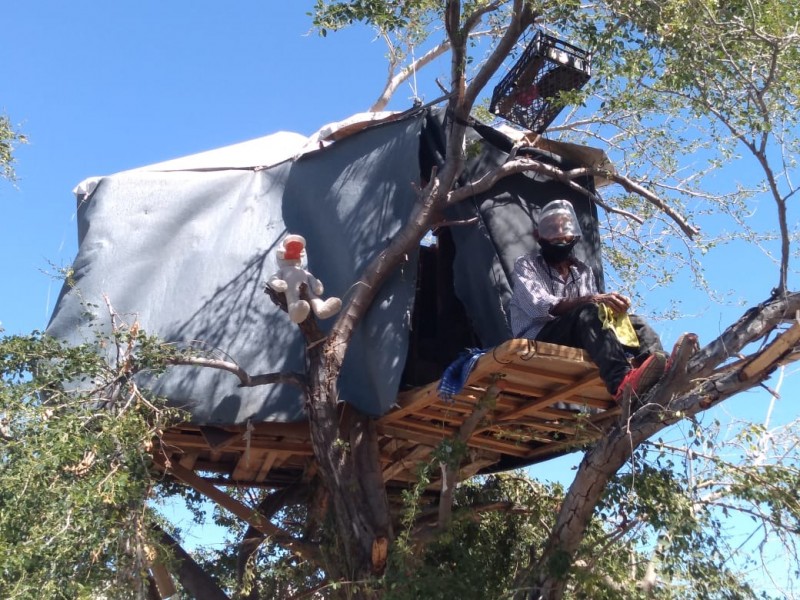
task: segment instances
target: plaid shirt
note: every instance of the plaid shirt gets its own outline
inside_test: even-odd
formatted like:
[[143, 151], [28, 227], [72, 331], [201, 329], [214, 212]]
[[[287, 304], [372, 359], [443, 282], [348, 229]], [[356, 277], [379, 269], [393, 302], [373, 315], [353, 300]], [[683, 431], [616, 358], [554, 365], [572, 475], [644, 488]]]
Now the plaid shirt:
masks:
[[535, 339], [546, 323], [556, 318], [551, 312], [552, 308], [563, 299], [580, 297], [597, 293], [597, 288], [593, 272], [585, 263], [573, 258], [568, 277], [564, 281], [557, 270], [549, 266], [539, 253], [523, 255], [516, 260], [512, 280], [513, 292], [509, 307], [512, 333], [515, 338]]

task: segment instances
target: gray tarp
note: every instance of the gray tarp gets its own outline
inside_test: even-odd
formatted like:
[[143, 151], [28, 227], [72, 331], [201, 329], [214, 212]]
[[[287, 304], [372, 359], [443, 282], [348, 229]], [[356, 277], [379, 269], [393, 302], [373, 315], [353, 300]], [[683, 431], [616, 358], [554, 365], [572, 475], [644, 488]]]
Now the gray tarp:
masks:
[[[400, 228], [410, 212], [415, 196], [411, 183], [419, 181], [419, 133], [424, 115], [374, 127], [338, 142], [328, 149], [262, 170], [224, 170], [157, 172], [141, 169], [102, 178], [94, 192], [79, 205], [79, 252], [74, 264], [73, 286], [64, 288], [47, 333], [74, 343], [93, 340], [95, 330], [110, 331], [104, 296], [123, 319], [171, 342], [199, 347], [236, 362], [252, 374], [304, 370], [302, 340], [297, 328], [263, 293], [263, 283], [275, 269], [274, 249], [287, 232], [303, 234], [308, 241], [309, 268], [326, 286], [325, 295], [345, 297], [360, 271]], [[381, 291], [365, 321], [357, 329], [345, 363], [341, 381], [341, 399], [372, 415], [384, 413], [395, 400], [407, 349], [407, 329], [415, 285], [415, 257], [410, 257], [409, 268], [401, 270]], [[287, 384], [240, 389], [236, 377], [224, 371], [178, 366], [152, 384], [156, 392], [189, 409], [195, 422], [207, 424], [237, 424], [247, 420], [291, 422], [305, 418], [299, 392]]]
[[[326, 295], [345, 297], [368, 261], [379, 252], [406, 221], [416, 196], [412, 184], [425, 180], [444, 149], [440, 123], [443, 113], [418, 112], [353, 134], [322, 150], [266, 168], [209, 168], [215, 153], [203, 154], [202, 170], [162, 171], [173, 164], [192, 164], [192, 158], [101, 178], [96, 188], [79, 205], [79, 252], [74, 265], [74, 286], [64, 288], [47, 332], [70, 342], [92, 341], [96, 331], [109, 332], [109, 318], [104, 296], [127, 323], [137, 320], [146, 331], [171, 342], [194, 347], [236, 362], [251, 374], [304, 370], [303, 344], [298, 329], [263, 293], [263, 283], [276, 269], [274, 250], [287, 232], [300, 233], [308, 240], [309, 269], [325, 283]], [[550, 180], [517, 174], [498, 183], [492, 190], [453, 208], [447, 218], [475, 222], [450, 228], [456, 248], [452, 282], [438, 286], [437, 294], [452, 284], [470, 323], [454, 322], [448, 325], [472, 330], [483, 347], [499, 344], [510, 336], [504, 308], [510, 297], [509, 277], [516, 257], [536, 247], [531, 233], [540, 207], [556, 196], [573, 200], [585, 236], [577, 250], [603, 282], [596, 210], [589, 200]], [[366, 319], [356, 328], [340, 381], [341, 398], [369, 415], [382, 415], [394, 404], [406, 358], [417, 271], [417, 256], [409, 256], [406, 264], [381, 291]], [[237, 377], [227, 372], [180, 365], [149, 385], [176, 405], [188, 407], [195, 422], [203, 424], [240, 424], [247, 420], [289, 422], [305, 418], [299, 391], [287, 385], [239, 389]], [[471, 150], [462, 182], [475, 178], [506, 159], [511, 140], [484, 126], [475, 126], [485, 138], [477, 155]], [[446, 340], [434, 338], [437, 357], [429, 357], [443, 369], [450, 360]], [[302, 141], [282, 134], [280, 148], [292, 154]], [[567, 169], [570, 165], [557, 157], [532, 150], [538, 158]], [[437, 331], [453, 330], [444, 323], [437, 323]]]

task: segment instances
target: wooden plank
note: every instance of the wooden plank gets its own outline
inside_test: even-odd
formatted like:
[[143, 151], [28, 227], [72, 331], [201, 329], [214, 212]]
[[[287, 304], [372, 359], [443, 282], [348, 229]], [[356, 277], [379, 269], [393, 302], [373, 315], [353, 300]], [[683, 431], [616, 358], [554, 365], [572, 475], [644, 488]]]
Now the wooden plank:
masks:
[[[473, 435], [467, 442], [467, 446], [476, 448], [502, 452], [515, 456], [526, 456], [527, 449], [517, 444], [503, 442], [492, 438]], [[432, 445], [437, 446], [444, 438], [453, 438], [457, 430], [451, 428], [432, 425], [408, 419], [397, 425], [406, 430], [410, 429], [430, 436], [434, 440], [438, 435], [438, 441]]]
[[743, 368], [740, 374], [740, 379], [745, 381], [756, 376], [760, 376], [763, 372], [771, 366], [800, 342], [800, 322], [795, 322], [791, 327], [780, 335]]
[[162, 457], [156, 456], [156, 460], [166, 470], [185, 483], [221, 506], [266, 535], [270, 536], [278, 543], [304, 559], [314, 561], [317, 557], [316, 552], [312, 547], [292, 538], [285, 532], [271, 523], [266, 517], [258, 512], [255, 508], [247, 506], [231, 496], [207, 482], [193, 472], [182, 467], [176, 462], [165, 463]]
[[267, 476], [277, 461], [281, 453], [273, 452], [268, 452], [264, 458], [254, 479], [257, 482], [262, 482], [266, 480]]
[[413, 470], [419, 463], [427, 458], [432, 452], [434, 448], [420, 444], [414, 447], [406, 456], [397, 460], [383, 471], [382, 475], [384, 482], [390, 481], [403, 471], [413, 472]]
[[246, 450], [242, 452], [238, 460], [231, 476], [234, 481], [245, 481], [250, 480], [255, 476], [268, 453], [268, 451], [253, 449], [251, 448], [249, 452]]
[[[313, 450], [310, 443], [291, 442], [284, 440], [265, 439], [258, 436], [252, 436], [250, 443], [250, 449], [277, 451], [285, 451], [296, 454], [305, 455], [313, 455]], [[168, 444], [185, 450], [201, 448], [199, 449], [209, 450], [208, 446], [201, 436], [187, 436], [167, 431], [161, 438]], [[247, 441], [240, 438], [236, 442], [229, 445], [225, 450], [232, 451], [244, 451], [247, 446]]]
[[563, 401], [568, 401], [574, 394], [587, 387], [595, 384], [599, 377], [598, 372], [591, 372], [580, 380], [569, 384], [547, 395], [530, 402], [515, 410], [499, 416], [497, 422], [504, 422], [513, 420], [521, 416], [525, 416], [529, 413], [548, 406], [556, 402]]
[[180, 465], [188, 469], [193, 469], [198, 457], [198, 453], [187, 453], [182, 456], [179, 461]]
[[[308, 424], [307, 422], [295, 422], [289, 423], [271, 422], [266, 422], [256, 423], [252, 425], [252, 431], [258, 435], [269, 435], [282, 437], [297, 438], [302, 440], [310, 438]], [[199, 435], [202, 427], [207, 427], [188, 423], [183, 423], [172, 427], [168, 431], [179, 431]], [[231, 433], [245, 433], [247, 430], [246, 426], [240, 425], [224, 426], [224, 431]]]
[[512, 363], [505, 366], [504, 373], [513, 373], [516, 377], [528, 379], [536, 378], [538, 380], [552, 381], [561, 384], [567, 384], [575, 380], [574, 374], [564, 373], [554, 368], [556, 364], [550, 365], [551, 369], [526, 364]]
[[398, 420], [417, 410], [440, 400], [437, 389], [438, 387], [438, 382], [434, 382], [419, 389], [403, 393], [398, 396], [398, 402], [399, 408], [383, 416], [378, 422], [387, 424]]

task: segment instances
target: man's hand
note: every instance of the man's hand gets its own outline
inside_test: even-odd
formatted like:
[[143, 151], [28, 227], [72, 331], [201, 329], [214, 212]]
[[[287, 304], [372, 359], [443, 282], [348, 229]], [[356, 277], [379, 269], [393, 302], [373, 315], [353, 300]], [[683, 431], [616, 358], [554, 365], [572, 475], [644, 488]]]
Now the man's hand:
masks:
[[591, 301], [596, 304], [603, 304], [607, 306], [617, 313], [623, 313], [627, 312], [631, 304], [630, 299], [623, 295], [617, 292], [610, 292], [612, 293], [596, 294], [591, 297]]
[[550, 313], [555, 316], [559, 316], [565, 314], [573, 309], [586, 304], [603, 304], [607, 306], [617, 313], [626, 313], [630, 307], [631, 303], [629, 298], [617, 292], [597, 294], [568, 299], [563, 299], [550, 309]]

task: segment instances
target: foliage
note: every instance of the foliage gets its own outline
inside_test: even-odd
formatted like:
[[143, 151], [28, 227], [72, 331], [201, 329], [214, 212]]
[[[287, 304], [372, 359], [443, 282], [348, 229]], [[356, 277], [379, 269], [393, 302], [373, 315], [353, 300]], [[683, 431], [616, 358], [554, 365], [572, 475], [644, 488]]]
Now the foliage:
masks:
[[[224, 528], [225, 534], [224, 542], [212, 548], [199, 549], [194, 557], [204, 570], [215, 577], [225, 589], [235, 590], [243, 598], [289, 598], [300, 590], [313, 590], [326, 584], [326, 577], [319, 567], [288, 552], [276, 542], [242, 525], [241, 521], [214, 506], [209, 516], [204, 509], [208, 508], [201, 496], [189, 501], [195, 507], [199, 522], [203, 523], [210, 517], [216, 527]], [[282, 505], [279, 511], [271, 518], [272, 522], [299, 539], [321, 545], [330, 543], [330, 533], [326, 525], [320, 530], [313, 530], [310, 524], [308, 502], [294, 501]], [[240, 489], [231, 491], [233, 496], [253, 506], [260, 506], [276, 492], [270, 491]], [[241, 565], [243, 540], [252, 535], [258, 540], [256, 550], [247, 558], [245, 566]]]
[[[515, 576], [528, 565], [530, 558], [529, 547], [543, 542], [545, 530], [541, 525], [552, 519], [560, 495], [558, 487], [539, 485], [521, 474], [477, 478], [458, 487], [455, 502], [455, 517], [448, 529], [423, 546], [416, 544], [410, 536], [398, 536], [384, 584], [386, 598], [397, 600], [417, 598], [495, 598], [510, 597], [515, 585]], [[417, 511], [426, 505], [423, 498], [407, 497], [407, 507]], [[475, 509], [484, 506], [485, 511]]]
[[72, 347], [39, 333], [0, 338], [0, 417], [2, 424], [0, 449], [0, 596], [6, 598], [87, 598], [103, 594], [115, 598], [136, 597], [142, 592], [152, 517], [146, 505], [153, 484], [150, 453], [154, 438], [177, 417], [177, 413], [138, 389], [131, 375], [146, 365], [161, 370], [165, 365], [159, 344], [134, 327], [116, 331], [114, 338], [118, 357], [110, 362], [105, 351], [93, 343]]
[[4, 178], [10, 181], [14, 181], [15, 177], [13, 152], [15, 145], [27, 142], [27, 138], [22, 134], [15, 130], [7, 116], [0, 115], [0, 178]]

